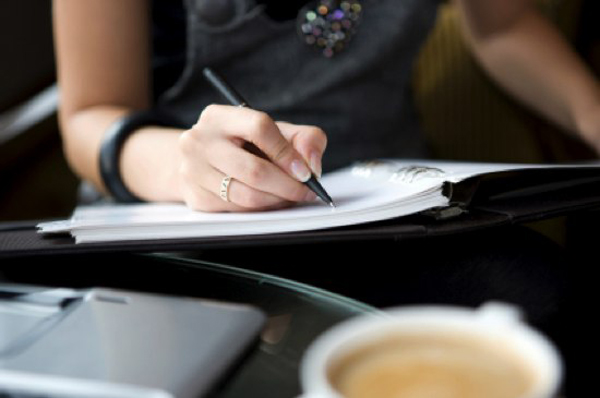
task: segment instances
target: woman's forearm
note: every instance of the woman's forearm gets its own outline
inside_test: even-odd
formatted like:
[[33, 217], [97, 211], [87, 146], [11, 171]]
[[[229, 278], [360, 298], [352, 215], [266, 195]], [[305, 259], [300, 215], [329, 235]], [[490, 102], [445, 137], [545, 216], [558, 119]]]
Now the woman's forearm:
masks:
[[[155, 127], [142, 128], [127, 138], [120, 155], [120, 174], [127, 188], [135, 195], [147, 201], [183, 201], [192, 209], [207, 211], [253, 211], [280, 208], [295, 202], [314, 199], [314, 194], [302, 182], [310, 178], [309, 163], [319, 174], [322, 155], [327, 143], [325, 134], [319, 127], [277, 123], [267, 114], [245, 108], [216, 105], [198, 109], [198, 122], [190, 129], [185, 131]], [[61, 88], [60, 122], [66, 156], [72, 168], [79, 176], [105, 191], [99, 168], [100, 149], [105, 132], [117, 119], [132, 111], [150, 108], [151, 96], [150, 0], [55, 0], [53, 4], [58, 77]], [[270, 160], [255, 156], [242, 148], [242, 143], [248, 141], [256, 145]], [[229, 181], [226, 192], [222, 190], [223, 181]]]
[[[177, 178], [179, 155], [178, 140], [182, 130], [158, 127], [146, 127], [138, 130], [127, 139], [123, 147], [120, 158], [120, 170], [124, 183], [131, 192], [140, 198], [151, 201], [182, 201]], [[81, 178], [91, 182], [101, 190], [105, 192], [99, 169], [99, 155], [100, 147], [105, 131], [116, 120], [131, 110], [113, 106], [98, 106], [79, 111], [73, 114], [61, 123], [65, 142], [65, 153], [71, 166]]]
[[[470, 1], [463, 1], [462, 12], [468, 39], [475, 55], [487, 72], [504, 88], [520, 100], [568, 131], [575, 132], [600, 151], [600, 84], [593, 74], [562, 36], [559, 31], [530, 4], [523, 3], [520, 9], [516, 8], [506, 13], [504, 23], [491, 24], [493, 28], [482, 26], [487, 21], [477, 15], [478, 9], [465, 6]], [[490, 5], [495, 1], [486, 0]]]

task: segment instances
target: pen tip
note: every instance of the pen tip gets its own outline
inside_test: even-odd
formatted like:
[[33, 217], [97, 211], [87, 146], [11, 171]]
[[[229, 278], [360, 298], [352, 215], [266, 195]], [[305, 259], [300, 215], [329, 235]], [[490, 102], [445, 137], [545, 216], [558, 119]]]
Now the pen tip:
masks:
[[334, 210], [336, 207], [336, 206], [334, 202], [332, 201], [330, 203], [329, 201], [330, 208], [331, 206]]

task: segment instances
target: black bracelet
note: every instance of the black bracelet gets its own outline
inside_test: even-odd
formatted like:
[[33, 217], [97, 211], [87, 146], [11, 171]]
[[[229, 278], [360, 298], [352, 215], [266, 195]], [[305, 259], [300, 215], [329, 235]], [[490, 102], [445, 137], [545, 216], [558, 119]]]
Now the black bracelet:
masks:
[[124, 143], [127, 138], [140, 127], [152, 125], [167, 127], [177, 127], [179, 123], [165, 114], [155, 111], [144, 110], [131, 113], [113, 123], [106, 131], [101, 146], [99, 159], [100, 173], [104, 184], [109, 193], [116, 201], [129, 203], [142, 202], [142, 200], [131, 193], [124, 183], [120, 174], [120, 154]]

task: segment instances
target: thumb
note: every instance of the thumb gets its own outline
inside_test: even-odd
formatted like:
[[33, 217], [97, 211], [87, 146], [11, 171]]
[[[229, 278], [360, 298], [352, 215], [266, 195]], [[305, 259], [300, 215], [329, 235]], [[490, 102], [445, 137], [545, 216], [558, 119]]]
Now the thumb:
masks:
[[327, 137], [323, 130], [316, 126], [302, 125], [297, 125], [285, 122], [278, 122], [276, 123], [282, 134], [292, 145], [297, 152], [302, 156], [313, 172], [317, 177], [321, 177], [322, 171], [322, 158], [327, 145]]

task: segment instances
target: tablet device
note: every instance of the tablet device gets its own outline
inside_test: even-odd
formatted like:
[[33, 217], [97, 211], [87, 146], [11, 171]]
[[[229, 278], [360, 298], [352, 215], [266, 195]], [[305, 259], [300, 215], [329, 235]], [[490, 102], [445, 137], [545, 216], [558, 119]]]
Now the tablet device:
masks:
[[181, 397], [202, 397], [214, 389], [232, 367], [237, 364], [256, 342], [266, 318], [262, 311], [251, 306], [192, 298], [175, 297], [111, 289], [97, 288], [83, 290], [63, 289], [47, 289], [23, 286], [0, 285], [0, 395], [27, 397], [100, 397], [104, 398]]

